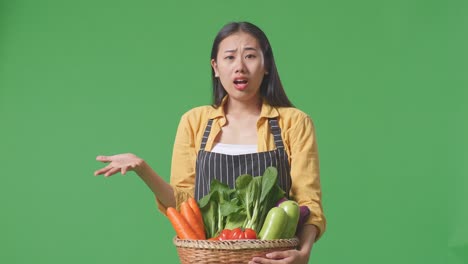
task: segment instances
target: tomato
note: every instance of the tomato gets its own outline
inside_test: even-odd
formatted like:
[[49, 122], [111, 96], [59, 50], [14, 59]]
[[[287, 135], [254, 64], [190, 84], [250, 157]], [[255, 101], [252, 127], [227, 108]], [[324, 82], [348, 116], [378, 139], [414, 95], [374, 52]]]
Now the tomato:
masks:
[[244, 231], [244, 238], [247, 239], [257, 239], [257, 236], [255, 230], [248, 228], [247, 227]]
[[232, 230], [230, 239], [243, 239], [243, 232], [241, 228], [236, 228]]
[[226, 240], [245, 239], [257, 239], [257, 235], [255, 231], [255, 230], [248, 228], [243, 229], [241, 228], [236, 228], [231, 230], [229, 229], [225, 229], [220, 232], [219, 236], [211, 240]]
[[222, 230], [218, 238], [220, 239], [218, 240], [227, 240], [231, 239], [232, 234], [232, 230], [228, 229], [223, 229], [225, 230]]

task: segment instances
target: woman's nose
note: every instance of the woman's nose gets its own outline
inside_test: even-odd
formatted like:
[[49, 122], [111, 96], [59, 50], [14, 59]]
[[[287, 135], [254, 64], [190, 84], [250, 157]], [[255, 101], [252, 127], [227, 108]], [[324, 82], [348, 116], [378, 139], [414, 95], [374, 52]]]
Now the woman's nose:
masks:
[[236, 73], [241, 72], [245, 72], [246, 68], [245, 69], [245, 64], [242, 58], [239, 58], [236, 62], [235, 67], [235, 71]]

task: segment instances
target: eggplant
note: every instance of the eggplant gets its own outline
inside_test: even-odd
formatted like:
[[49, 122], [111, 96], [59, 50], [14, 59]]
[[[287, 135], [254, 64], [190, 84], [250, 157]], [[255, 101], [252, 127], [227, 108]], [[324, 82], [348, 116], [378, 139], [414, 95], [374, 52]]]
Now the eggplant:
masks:
[[306, 206], [301, 206], [299, 207], [300, 213], [298, 224], [298, 226], [296, 234], [297, 234], [302, 227], [308, 219], [310, 215], [310, 209]]

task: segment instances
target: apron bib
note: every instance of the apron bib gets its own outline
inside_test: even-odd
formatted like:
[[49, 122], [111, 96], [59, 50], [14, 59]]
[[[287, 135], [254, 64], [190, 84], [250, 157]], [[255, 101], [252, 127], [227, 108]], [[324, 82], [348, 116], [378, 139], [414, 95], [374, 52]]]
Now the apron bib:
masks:
[[274, 137], [276, 148], [275, 150], [269, 151], [237, 155], [231, 155], [206, 151], [205, 150], [206, 143], [211, 130], [213, 119], [210, 119], [205, 129], [200, 148], [197, 156], [196, 165], [195, 192], [195, 198], [197, 201], [210, 192], [210, 183], [214, 178], [221, 182], [228, 185], [230, 188], [234, 188], [236, 178], [241, 175], [245, 174], [249, 174], [253, 176], [262, 176], [267, 167], [274, 166], [278, 172], [278, 184], [285, 192], [288, 199], [291, 185], [290, 167], [287, 154], [285, 151], [280, 129], [277, 119], [270, 117], [269, 122], [271, 132]]

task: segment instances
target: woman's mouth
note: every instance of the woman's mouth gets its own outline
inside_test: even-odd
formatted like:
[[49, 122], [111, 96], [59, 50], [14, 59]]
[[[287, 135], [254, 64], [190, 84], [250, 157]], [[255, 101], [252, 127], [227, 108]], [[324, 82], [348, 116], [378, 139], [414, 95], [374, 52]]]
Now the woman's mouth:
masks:
[[248, 81], [247, 79], [235, 79], [233, 83], [234, 83], [234, 87], [238, 90], [243, 90], [247, 87]]

